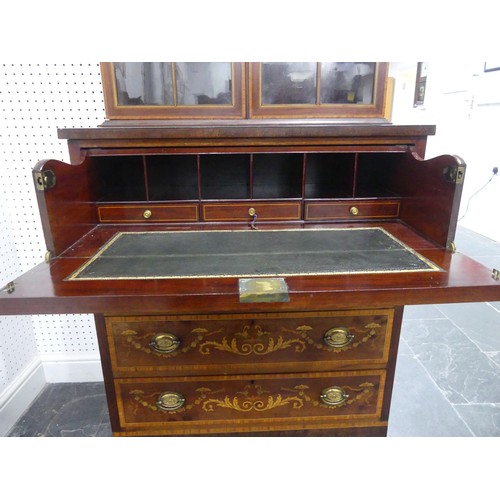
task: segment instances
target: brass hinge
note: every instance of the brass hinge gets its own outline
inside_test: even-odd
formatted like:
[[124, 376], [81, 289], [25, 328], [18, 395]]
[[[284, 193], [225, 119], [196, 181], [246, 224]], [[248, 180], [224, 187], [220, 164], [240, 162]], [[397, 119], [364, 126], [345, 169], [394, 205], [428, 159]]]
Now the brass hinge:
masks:
[[453, 253], [456, 253], [457, 249], [456, 245], [454, 241], [450, 241], [447, 246], [447, 249]]
[[496, 269], [493, 269], [492, 272], [492, 278], [497, 281], [499, 281], [500, 279], [500, 271]]
[[36, 188], [37, 190], [42, 191], [48, 190], [53, 188], [56, 184], [56, 176], [51, 170], [47, 170], [43, 172], [37, 172], [39, 171], [34, 172], [34, 177]]
[[456, 184], [463, 184], [465, 176], [465, 172], [466, 166], [450, 166], [445, 169], [444, 172], [445, 179], [449, 182], [452, 182]]
[[15, 289], [14, 283], [15, 282], [11, 281], [1, 289], [2, 292], [13, 293]]

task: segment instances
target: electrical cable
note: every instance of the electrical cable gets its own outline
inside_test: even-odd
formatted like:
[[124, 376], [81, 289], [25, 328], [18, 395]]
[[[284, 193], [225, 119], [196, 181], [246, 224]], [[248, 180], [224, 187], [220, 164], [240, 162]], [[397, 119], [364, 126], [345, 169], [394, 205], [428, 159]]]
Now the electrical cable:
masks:
[[469, 197], [467, 204], [466, 209], [464, 213], [458, 220], [459, 221], [463, 219], [467, 213], [469, 208], [470, 203], [472, 198], [475, 196], [487, 186], [493, 179], [498, 173], [498, 167], [494, 167], [493, 170], [493, 174], [489, 180], [479, 189], [473, 194]]

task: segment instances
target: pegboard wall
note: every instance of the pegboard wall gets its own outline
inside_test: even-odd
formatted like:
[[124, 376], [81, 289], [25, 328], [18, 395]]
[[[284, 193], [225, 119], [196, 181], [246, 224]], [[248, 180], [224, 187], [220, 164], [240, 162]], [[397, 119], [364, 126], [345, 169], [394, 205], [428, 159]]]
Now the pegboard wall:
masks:
[[[0, 190], [1, 225], [0, 230], [0, 287], [4, 285], [43, 260], [46, 249], [37, 206], [31, 170], [38, 161], [44, 159], [55, 159], [68, 162], [69, 158], [66, 141], [57, 139], [57, 128], [74, 127], [95, 127], [104, 121], [105, 115], [101, 84], [99, 62], [87, 63], [0, 63], [0, 171], [2, 175]], [[46, 356], [56, 355], [60, 360], [66, 353], [73, 358], [79, 353], [99, 357], [93, 318], [89, 315], [77, 315], [65, 316], [42, 315], [29, 317], [0, 317], [0, 390], [13, 379], [26, 363], [36, 355]]]

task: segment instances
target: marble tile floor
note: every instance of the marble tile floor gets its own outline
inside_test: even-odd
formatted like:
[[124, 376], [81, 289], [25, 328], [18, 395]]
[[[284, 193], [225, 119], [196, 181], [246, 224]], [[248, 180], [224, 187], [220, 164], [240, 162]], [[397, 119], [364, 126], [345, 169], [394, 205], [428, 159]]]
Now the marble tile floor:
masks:
[[[487, 303], [454, 304], [414, 306], [405, 308], [388, 433], [389, 437], [431, 437], [500, 436], [500, 302]], [[103, 383], [96, 382], [76, 384], [48, 384], [11, 430], [9, 436], [15, 437], [30, 436], [97, 437], [111, 435]], [[456, 241], [458, 250], [473, 257], [489, 267], [500, 269], [500, 244], [460, 227]]]

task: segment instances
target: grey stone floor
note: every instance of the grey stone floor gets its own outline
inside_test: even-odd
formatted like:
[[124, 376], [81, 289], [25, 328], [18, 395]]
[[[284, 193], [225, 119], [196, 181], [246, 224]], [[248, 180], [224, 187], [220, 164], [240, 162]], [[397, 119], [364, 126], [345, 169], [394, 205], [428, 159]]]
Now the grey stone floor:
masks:
[[[500, 436], [500, 302], [488, 303], [472, 303], [406, 307], [404, 316], [389, 424], [389, 436], [451, 436], [455, 437], [472, 436]], [[500, 243], [494, 242], [471, 231], [460, 228], [456, 237], [457, 250], [492, 268], [500, 269]]]
[[[407, 307], [405, 311], [394, 386], [388, 435], [392, 437], [487, 436], [500, 436], [500, 302], [492, 303], [451, 304]], [[10, 431], [10, 436], [110, 436], [111, 432], [102, 382], [77, 384], [48, 384], [31, 406]], [[459, 251], [471, 256], [489, 267], [500, 269], [500, 244], [462, 228], [457, 233], [457, 247]]]

